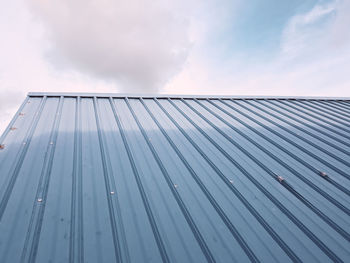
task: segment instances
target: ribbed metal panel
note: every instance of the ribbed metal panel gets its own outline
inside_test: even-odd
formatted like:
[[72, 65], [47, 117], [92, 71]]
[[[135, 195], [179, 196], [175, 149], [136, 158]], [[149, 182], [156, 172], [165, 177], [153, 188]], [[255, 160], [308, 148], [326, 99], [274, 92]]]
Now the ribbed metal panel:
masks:
[[269, 98], [185, 97], [85, 94], [54, 94], [30, 93], [0, 140], [0, 262], [258, 262], [350, 262], [350, 101], [346, 99]]

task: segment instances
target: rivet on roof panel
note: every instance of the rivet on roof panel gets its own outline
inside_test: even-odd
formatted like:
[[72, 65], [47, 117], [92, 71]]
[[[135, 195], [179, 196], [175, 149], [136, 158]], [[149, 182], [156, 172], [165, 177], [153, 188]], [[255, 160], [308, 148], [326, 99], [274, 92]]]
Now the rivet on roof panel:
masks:
[[328, 176], [326, 172], [320, 171], [320, 175], [323, 177], [327, 177]]

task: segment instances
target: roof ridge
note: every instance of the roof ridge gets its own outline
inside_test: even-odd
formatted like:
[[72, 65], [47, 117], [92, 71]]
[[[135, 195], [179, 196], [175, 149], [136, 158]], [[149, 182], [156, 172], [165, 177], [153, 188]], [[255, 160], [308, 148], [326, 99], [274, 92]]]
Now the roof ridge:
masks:
[[196, 95], [174, 94], [159, 94], [125, 93], [99, 93], [77, 92], [29, 92], [28, 95], [30, 97], [55, 96], [74, 97], [103, 97], [138, 98], [184, 98], [213, 99], [219, 98], [224, 99], [226, 98], [231, 99], [239, 99], [243, 100], [245, 99], [252, 100], [256, 99], [269, 100], [338, 100], [349, 101], [350, 97], [331, 97], [323, 96], [325, 97], [317, 96], [280, 96], [244, 95]]

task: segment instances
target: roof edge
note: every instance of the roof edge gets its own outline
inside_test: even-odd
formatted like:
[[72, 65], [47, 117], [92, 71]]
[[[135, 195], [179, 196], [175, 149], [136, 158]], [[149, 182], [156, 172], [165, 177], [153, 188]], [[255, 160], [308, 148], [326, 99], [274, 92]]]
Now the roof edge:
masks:
[[267, 100], [271, 99], [273, 100], [277, 99], [290, 100], [346, 100], [346, 101], [350, 100], [350, 97], [333, 97], [307, 96], [266, 96], [244, 95], [193, 95], [171, 94], [150, 94], [128, 93], [92, 93], [70, 92], [29, 92], [27, 96], [32, 97], [39, 97], [46, 96], [55, 97], [59, 96], [70, 97], [100, 97], [129, 98], [204, 98], [213, 99], [217, 98], [238, 99], [265, 99]]

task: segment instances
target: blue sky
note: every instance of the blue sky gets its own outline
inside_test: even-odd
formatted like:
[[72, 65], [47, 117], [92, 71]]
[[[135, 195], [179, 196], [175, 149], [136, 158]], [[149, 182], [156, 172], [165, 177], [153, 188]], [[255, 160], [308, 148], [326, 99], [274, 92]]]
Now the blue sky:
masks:
[[[280, 50], [284, 30], [292, 18], [299, 14], [304, 14], [311, 11], [316, 6], [325, 6], [331, 3], [335, 3], [335, 1], [299, 0], [288, 1], [268, 0], [261, 1], [257, 0], [252, 0], [231, 4], [225, 3], [226, 12], [230, 12], [232, 15], [225, 15], [225, 19], [215, 31], [213, 35], [208, 35], [206, 40], [208, 49], [214, 57], [220, 59], [231, 58], [237, 56], [245, 56], [247, 60], [266, 60], [273, 58]], [[319, 21], [316, 26], [321, 24], [323, 20], [331, 18], [331, 13]]]
[[176, 1], [164, 0], [147, 1], [143, 0], [53, 0], [49, 1], [35, 0], [15, 0], [3, 2], [0, 12], [0, 58], [0, 132], [9, 120], [27, 92], [32, 91], [111, 92], [193, 94], [271, 95], [282, 96], [350, 96], [350, 38], [349, 23], [350, 1], [342, 0], [263, 0], [219, 0], [180, 0]]
[[249, 2], [249, 4], [244, 3], [239, 6], [239, 15], [232, 17], [230, 23], [225, 31], [220, 34], [222, 38], [227, 40], [227, 36], [230, 36], [228, 43], [228, 51], [242, 50], [244, 52], [257, 54], [263, 51], [275, 52], [278, 49], [283, 31], [289, 20], [295, 15], [299, 13], [303, 13], [309, 11], [319, 1], [301, 0], [286, 1], [270, 0], [261, 1], [257, 0], [254, 0]]
[[221, 6], [211, 6], [211, 14], [210, 21], [215, 21], [213, 26], [204, 35], [193, 53], [198, 54], [189, 60], [196, 65], [189, 69], [186, 79], [194, 86], [201, 80], [191, 81], [194, 75], [199, 75], [203, 78], [208, 78], [206, 83], [202, 83], [203, 90], [208, 93], [212, 91], [231, 94], [230, 90], [240, 94], [290, 95], [294, 96], [301, 95], [337, 96], [337, 94], [349, 95], [348, 83], [349, 43], [349, 35], [346, 24], [350, 22], [346, 14], [349, 10], [349, 3], [344, 1], [270, 1], [239, 1]]

